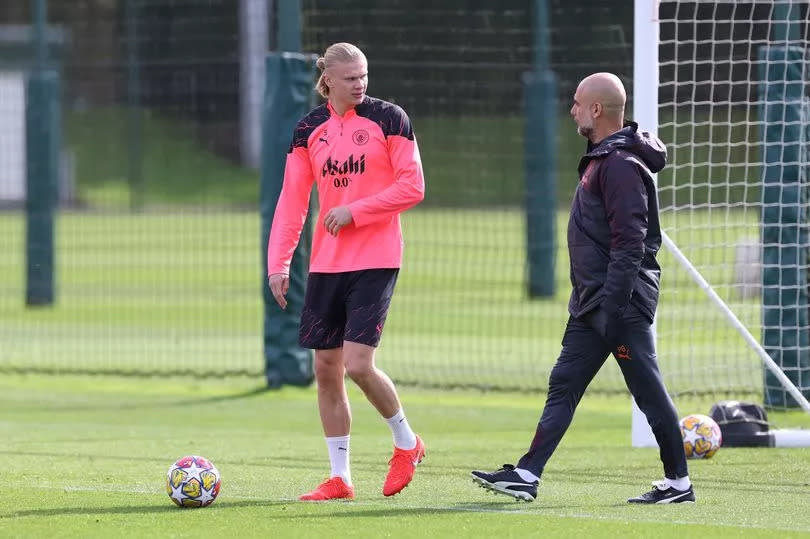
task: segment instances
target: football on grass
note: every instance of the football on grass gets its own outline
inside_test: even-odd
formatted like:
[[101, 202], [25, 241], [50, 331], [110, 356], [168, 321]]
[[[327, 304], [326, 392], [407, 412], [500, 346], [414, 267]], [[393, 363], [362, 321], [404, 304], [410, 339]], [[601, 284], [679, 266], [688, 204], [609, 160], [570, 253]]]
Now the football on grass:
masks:
[[718, 451], [722, 443], [722, 434], [719, 426], [711, 417], [700, 414], [691, 414], [681, 419], [680, 424], [684, 447], [687, 458], [697, 459], [698, 458], [710, 458]]
[[211, 462], [204, 457], [192, 455], [181, 457], [168, 469], [166, 490], [173, 502], [181, 507], [204, 507], [214, 502], [218, 495], [221, 487], [221, 477], [219, 472]]

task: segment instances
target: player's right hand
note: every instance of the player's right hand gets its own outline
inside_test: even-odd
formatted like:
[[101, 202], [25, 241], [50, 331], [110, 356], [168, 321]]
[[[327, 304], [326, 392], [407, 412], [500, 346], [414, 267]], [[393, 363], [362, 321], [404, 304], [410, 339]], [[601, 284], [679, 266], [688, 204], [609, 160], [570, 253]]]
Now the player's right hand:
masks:
[[287, 303], [285, 296], [289, 288], [289, 274], [277, 273], [269, 276], [268, 280], [270, 289], [274, 297], [278, 304], [282, 309], [286, 309]]

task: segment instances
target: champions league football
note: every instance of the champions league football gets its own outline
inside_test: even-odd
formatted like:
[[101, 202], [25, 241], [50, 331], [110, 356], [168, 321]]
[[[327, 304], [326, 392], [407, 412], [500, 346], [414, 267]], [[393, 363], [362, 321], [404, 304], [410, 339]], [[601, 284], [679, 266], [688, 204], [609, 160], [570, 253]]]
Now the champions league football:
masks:
[[722, 436], [720, 427], [711, 417], [700, 414], [691, 414], [681, 419], [680, 426], [683, 439], [684, 448], [687, 458], [692, 459], [704, 459], [711, 458], [719, 449], [722, 443]]
[[171, 465], [167, 473], [166, 491], [173, 502], [177, 505], [184, 508], [195, 507], [204, 507], [210, 505], [218, 496], [221, 486], [221, 475], [214, 465], [204, 457], [191, 455], [193, 456], [184, 456]]

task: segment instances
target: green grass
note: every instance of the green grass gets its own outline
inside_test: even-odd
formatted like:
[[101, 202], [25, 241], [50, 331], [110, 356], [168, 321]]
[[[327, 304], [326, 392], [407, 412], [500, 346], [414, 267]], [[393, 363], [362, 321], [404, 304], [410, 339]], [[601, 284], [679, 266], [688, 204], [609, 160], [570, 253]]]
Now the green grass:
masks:
[[65, 116], [65, 146], [75, 154], [77, 197], [83, 204], [95, 207], [116, 208], [128, 207], [135, 202], [150, 206], [171, 204], [258, 207], [259, 175], [211, 152], [198, 141], [192, 128], [180, 122], [156, 115], [147, 110], [142, 112], [141, 155], [138, 165], [141, 184], [131, 185], [130, 161], [136, 153], [137, 146], [130, 145], [130, 129], [126, 110], [118, 108], [96, 108], [88, 111], [72, 111]]
[[761, 141], [763, 127], [757, 107], [719, 105], [708, 108], [689, 106], [662, 110], [659, 120], [658, 136], [667, 144], [669, 165], [659, 174], [659, 195], [663, 206], [678, 206], [704, 204], [756, 204], [761, 201], [762, 163], [764, 159]]
[[[113, 378], [10, 376], [0, 378], [0, 450], [3, 460], [3, 494], [0, 498], [0, 535], [8, 537], [191, 537], [224, 535], [234, 537], [317, 537], [345, 535], [356, 537], [531, 537], [535, 536], [654, 537], [787, 537], [810, 533], [810, 505], [806, 475], [810, 455], [803, 449], [723, 449], [710, 461], [689, 461], [699, 503], [688, 506], [636, 507], [624, 503], [662, 475], [656, 449], [630, 449], [627, 397], [586, 396], [569, 431], [547, 467], [538, 500], [529, 505], [494, 496], [472, 485], [469, 469], [497, 467], [522, 455], [531, 438], [543, 399], [541, 395], [425, 391], [405, 388], [400, 391], [410, 421], [427, 442], [428, 453], [412, 485], [391, 500], [380, 495], [392, 441], [385, 425], [351, 384], [350, 397], [353, 404], [352, 473], [358, 494], [355, 502], [304, 504], [295, 499], [329, 473], [313, 388], [264, 392], [251, 383], [162, 379], [140, 380]], [[165, 494], [165, 473], [171, 463], [185, 453], [210, 457], [224, 476], [221, 497], [209, 508], [194, 510], [177, 509]]]
[[258, 216], [245, 213], [185, 213], [178, 210], [172, 214], [115, 215], [87, 213], [62, 214], [57, 222], [56, 277], [57, 302], [53, 308], [24, 309], [23, 216], [0, 214], [0, 229], [7, 233], [8, 256], [3, 262], [0, 283], [4, 298], [0, 304], [4, 347], [0, 351], [0, 364], [59, 369], [60, 364], [85, 369], [125, 370], [174, 368], [187, 370], [220, 368], [230, 363], [235, 370], [247, 368], [256, 373], [261, 371], [261, 287], [263, 283], [258, 247]]
[[[77, 193], [80, 202], [93, 207], [120, 208], [139, 203], [147, 207], [173, 204], [254, 207], [258, 206], [259, 174], [217, 154], [200, 142], [192, 124], [147, 110], [142, 111], [140, 150], [130, 142], [133, 132], [127, 110], [120, 108], [96, 108], [65, 114], [65, 145], [75, 154]], [[461, 116], [413, 118], [427, 180], [425, 206], [470, 208], [519, 206], [525, 203], [524, 140], [524, 120], [520, 117]], [[667, 144], [671, 165], [662, 172], [660, 180], [662, 204], [698, 204], [706, 202], [758, 202], [761, 176], [758, 151], [758, 130], [751, 127], [748, 109], [717, 109], [713, 114], [699, 110], [662, 111], [660, 135]], [[567, 208], [570, 194], [577, 183], [576, 167], [585, 148], [585, 140], [578, 134], [566, 110], [561, 110], [557, 117], [556, 162], [557, 205]], [[130, 160], [139, 153], [140, 185], [131, 185]]]
[[[724, 449], [712, 460], [690, 464], [700, 503], [691, 507], [631, 508], [624, 501], [661, 475], [656, 450], [629, 448], [630, 409], [616, 366], [608, 363], [592, 384], [572, 427], [547, 469], [540, 499], [529, 506], [490, 496], [472, 486], [466, 475], [474, 467], [497, 467], [526, 449], [542, 406], [543, 390], [555, 359], [565, 319], [569, 285], [565, 246], [566, 211], [559, 212], [555, 295], [551, 299], [527, 300], [525, 282], [524, 213], [516, 209], [459, 209], [486, 203], [501, 208], [522, 197], [521, 121], [487, 122], [480, 119], [416, 121], [433, 201], [459, 208], [430, 208], [429, 205], [405, 214], [406, 258], [379, 355], [379, 365], [401, 384], [401, 394], [411, 422], [428, 441], [428, 456], [414, 484], [397, 498], [385, 499], [379, 493], [391, 441], [384, 424], [354, 388], [353, 476], [358, 487], [358, 501], [329, 504], [298, 504], [294, 499], [328, 473], [313, 390], [260, 391], [263, 362], [259, 220], [256, 213], [220, 209], [255, 204], [258, 176], [212, 155], [194, 142], [191, 133], [166, 119], [145, 117], [145, 213], [119, 212], [131, 203], [126, 182], [125, 125], [120, 110], [75, 113], [66, 119], [68, 139], [76, 153], [79, 194], [92, 211], [62, 212], [57, 216], [57, 301], [53, 308], [24, 308], [24, 216], [19, 212], [0, 213], [0, 452], [3, 452], [3, 495], [0, 496], [0, 536], [789, 536], [810, 533], [805, 471], [810, 461], [804, 449]], [[659, 257], [664, 268], [664, 294], [659, 308], [659, 359], [681, 413], [706, 413], [712, 401], [727, 397], [758, 397], [763, 372], [759, 361], [665, 251]], [[735, 242], [756, 233], [757, 220], [750, 212], [681, 212], [662, 216], [675, 239], [756, 335], [761, 313], [757, 299], [739, 300], [732, 287]], [[210, 508], [196, 511], [176, 510], [163, 491], [163, 477], [171, 461], [186, 453], [200, 453], [214, 460], [225, 478], [222, 497]], [[432, 391], [410, 387], [469, 385], [519, 387], [523, 393]], [[776, 427], [810, 427], [810, 415], [770, 412]], [[82, 371], [159, 373], [151, 378], [69, 375]], [[581, 147], [560, 156], [560, 171], [571, 169]], [[558, 192], [569, 198], [575, 175], [565, 173]], [[211, 377], [169, 378], [160, 374], [177, 370]], [[223, 372], [238, 372], [249, 376], [217, 381]], [[52, 376], [18, 375], [13, 372], [49, 371]]]
[[[7, 370], [97, 370], [107, 372], [241, 372], [260, 377], [263, 369], [261, 275], [258, 244], [260, 219], [253, 213], [178, 211], [171, 213], [119, 214], [84, 212], [59, 214], [56, 230], [56, 304], [51, 308], [24, 308], [24, 223], [22, 213], [0, 213], [0, 233], [6, 255], [0, 261], [0, 368]], [[564, 236], [566, 215], [560, 212], [555, 296], [529, 301], [525, 285], [524, 216], [517, 210], [415, 210], [404, 215], [406, 258], [378, 360], [397, 381], [439, 385], [485, 385], [542, 391], [558, 352], [560, 337], [567, 317], [568, 265]], [[661, 302], [659, 354], [672, 391], [759, 391], [761, 363], [666, 253], [662, 253], [666, 291]], [[716, 247], [692, 253], [708, 279], [718, 285], [732, 281], [733, 240], [723, 248]], [[624, 385], [617, 368], [605, 368], [593, 385], [597, 390], [625, 392]], [[734, 309], [756, 331], [759, 309], [756, 299], [734, 302]], [[729, 239], [741, 235], [751, 226], [740, 223], [726, 229]], [[717, 289], [734, 300], [728, 289]]]
[[[425, 203], [433, 206], [479, 208], [483, 207], [520, 206], [525, 205], [526, 180], [524, 170], [524, 120], [520, 117], [489, 118], [485, 117], [433, 117], [413, 119], [427, 180]], [[578, 181], [576, 168], [585, 146], [585, 140], [577, 134], [570, 117], [562, 113], [559, 118], [556, 144], [557, 174], [556, 185], [560, 206], [568, 206], [569, 196]]]
[[[22, 291], [22, 223], [16, 215], [0, 218], [9, 253], [0, 285], [8, 290], [8, 309], [0, 302], [0, 319], [7, 320], [7, 351], [0, 351], [0, 364], [80, 365], [109, 370], [128, 369], [130, 365], [154, 365], [163, 368], [218, 370], [225, 361], [235, 371], [260, 372], [261, 344], [255, 337], [260, 328], [261, 311], [257, 216], [210, 209], [257, 206], [258, 175], [221, 158], [197, 142], [193, 130], [181, 122], [143, 112], [143, 215], [66, 214], [59, 221], [58, 273], [59, 303], [56, 310], [26, 311], [18, 304]], [[558, 291], [553, 298], [531, 301], [526, 299], [523, 199], [523, 120], [519, 118], [459, 117], [414, 118], [428, 180], [426, 203], [406, 215], [406, 263], [386, 332], [384, 361], [398, 379], [416, 383], [428, 377], [440, 384], [474, 383], [542, 389], [557, 352], [569, 287], [565, 249], [558, 250], [555, 278]], [[760, 385], [760, 362], [665, 251], [665, 293], [659, 311], [660, 356], [669, 362], [668, 381], [676, 392], [693, 390], [696, 374], [703, 389], [714, 392], [717, 379], [735, 392]], [[719, 179], [736, 178], [739, 163], [755, 161], [753, 131], [745, 129], [741, 110], [715, 119], [698, 110], [694, 124], [662, 112], [662, 134], [676, 163], [661, 175], [663, 201], [697, 204], [713, 196], [712, 202], [738, 200], [744, 181], [724, 194], [708, 187]], [[79, 196], [90, 208], [119, 209], [131, 204], [127, 175], [129, 154], [126, 110], [111, 108], [69, 113], [66, 118], [66, 141], [76, 155]], [[709, 281], [757, 337], [761, 310], [756, 300], [739, 300], [734, 286], [734, 247], [739, 240], [758, 235], [753, 205], [745, 211], [670, 211], [661, 215], [668, 230]], [[558, 119], [558, 245], [565, 246], [566, 207], [576, 181], [575, 167], [584, 144], [563, 112]], [[623, 391], [621, 378], [614, 373], [597, 378], [596, 386]], [[726, 152], [719, 152], [716, 140], [735, 142]], [[760, 179], [754, 165], [744, 168], [750, 179]], [[686, 169], [692, 155], [696, 168]]]
[[[139, 167], [141, 185], [131, 185], [130, 160], [137, 156], [138, 147], [131, 144], [130, 120], [126, 110], [119, 108], [96, 108], [85, 111], [70, 111], [65, 118], [65, 145], [75, 154], [77, 197], [85, 205], [104, 208], [125, 208], [138, 201], [147, 207], [176, 204], [194, 205], [258, 207], [259, 173], [217, 155], [199, 142], [192, 126], [148, 110], [143, 111]], [[465, 207], [523, 205], [525, 188], [523, 156], [523, 120], [519, 118], [460, 117], [456, 118], [414, 118], [424, 169], [428, 177], [426, 206]], [[575, 168], [585, 142], [569, 124], [570, 118], [562, 118], [558, 139], [558, 166], [561, 173], [560, 193], [566, 193], [576, 182]]]

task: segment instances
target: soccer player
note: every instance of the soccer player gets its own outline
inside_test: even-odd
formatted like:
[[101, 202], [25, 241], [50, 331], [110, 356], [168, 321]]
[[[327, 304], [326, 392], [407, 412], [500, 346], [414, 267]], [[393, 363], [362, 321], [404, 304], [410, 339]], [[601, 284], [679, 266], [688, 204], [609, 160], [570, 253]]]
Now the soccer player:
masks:
[[348, 43], [334, 43], [316, 63], [322, 72], [315, 88], [328, 102], [314, 109], [298, 122], [287, 157], [282, 190], [276, 207], [268, 245], [269, 288], [281, 308], [285, 308], [289, 281], [289, 265], [307, 214], [312, 183], [317, 182], [320, 216], [314, 233], [309, 274], [299, 330], [300, 346], [315, 349], [314, 371], [317, 384], [318, 404], [331, 466], [331, 477], [300, 500], [354, 499], [349, 460], [351, 413], [343, 378], [347, 374], [356, 383], [391, 428], [395, 448], [383, 489], [384, 496], [392, 496], [408, 485], [425, 453], [425, 445], [410, 427], [391, 379], [375, 366], [375, 350], [380, 340], [402, 259], [403, 243], [399, 214], [424, 199], [424, 178], [419, 151], [409, 118], [399, 106], [366, 95], [368, 80], [367, 60], [360, 48]]
[[677, 412], [663, 382], [657, 363], [652, 325], [658, 302], [660, 269], [655, 257], [661, 243], [656, 186], [652, 175], [666, 166], [666, 148], [659, 139], [638, 129], [637, 123], [623, 121], [626, 93], [619, 77], [609, 73], [596, 73], [585, 78], [578, 85], [570, 112], [579, 133], [588, 140], [587, 149], [578, 166], [580, 180], [573, 199], [567, 234], [572, 290], [568, 307], [569, 317], [562, 341], [562, 351], [551, 372], [546, 403], [527, 453], [514, 465], [505, 465], [494, 472], [472, 471], [472, 479], [485, 488], [526, 501], [534, 501], [544, 467], [572, 421], [575, 409], [587, 387], [610, 354], [616, 359], [628, 387], [651, 427], [660, 449], [665, 479], [653, 483], [654, 489], [627, 501], [633, 503], [669, 503], [694, 502], [695, 497], [689, 477]]

